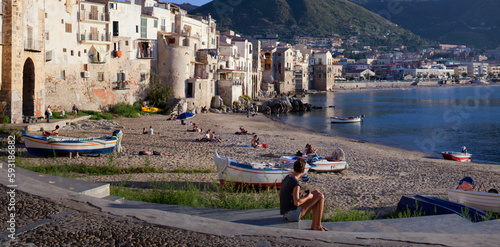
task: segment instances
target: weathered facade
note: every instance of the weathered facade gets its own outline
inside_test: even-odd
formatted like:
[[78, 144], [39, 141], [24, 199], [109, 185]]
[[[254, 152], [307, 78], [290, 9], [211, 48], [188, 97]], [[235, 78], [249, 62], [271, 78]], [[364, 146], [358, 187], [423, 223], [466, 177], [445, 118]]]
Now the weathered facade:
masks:
[[3, 6], [2, 23], [3, 44], [2, 49], [2, 80], [0, 92], [0, 115], [9, 116], [12, 123], [21, 123], [24, 117], [37, 117], [43, 115], [45, 104], [44, 66], [45, 52], [43, 41], [44, 35], [45, 14], [44, 11], [44, 1], [40, 0], [15, 0], [11, 1], [2, 1]]

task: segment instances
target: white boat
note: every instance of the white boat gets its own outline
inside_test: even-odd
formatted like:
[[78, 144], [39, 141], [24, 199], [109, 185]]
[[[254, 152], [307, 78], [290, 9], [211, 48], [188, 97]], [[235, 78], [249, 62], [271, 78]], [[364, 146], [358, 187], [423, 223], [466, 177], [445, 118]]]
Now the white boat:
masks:
[[[228, 158], [221, 158], [216, 150], [214, 153], [214, 161], [218, 171], [219, 181], [222, 185], [239, 186], [272, 187], [281, 188], [281, 183], [285, 176], [293, 173], [293, 163], [274, 164], [254, 163], [247, 164], [243, 163], [239, 163], [232, 159]], [[306, 166], [306, 172], [310, 167], [311, 166]]]
[[487, 212], [491, 212], [500, 213], [500, 194], [496, 193], [492, 193], [473, 191], [458, 190], [454, 189], [450, 189], [448, 192], [448, 196], [449, 200], [467, 205]]
[[115, 151], [119, 152], [121, 139], [123, 134], [121, 130], [114, 131], [113, 136], [95, 137], [86, 137], [82, 138], [49, 136], [48, 137], [29, 135], [23, 130], [22, 132], [27, 150], [31, 154], [41, 156], [66, 155], [70, 153], [77, 153], [83, 155], [94, 155], [110, 153]]
[[358, 123], [362, 121], [363, 117], [363, 116], [354, 117], [350, 116], [352, 117], [331, 117], [331, 123]]
[[[342, 160], [335, 160], [324, 158], [319, 158], [319, 160], [314, 162], [308, 163], [312, 166], [311, 167], [310, 169], [316, 171], [333, 172], [337, 172], [342, 171], [348, 169], [349, 166], [346, 161]], [[304, 155], [300, 157], [296, 156], [281, 156], [280, 159], [281, 161], [293, 163], [294, 162], [299, 158], [302, 159], [307, 162], [307, 157], [308, 156]]]

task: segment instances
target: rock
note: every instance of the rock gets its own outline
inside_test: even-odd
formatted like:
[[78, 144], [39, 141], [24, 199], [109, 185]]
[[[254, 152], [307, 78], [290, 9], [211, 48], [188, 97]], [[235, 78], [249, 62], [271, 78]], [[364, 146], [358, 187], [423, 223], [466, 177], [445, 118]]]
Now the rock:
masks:
[[277, 112], [283, 113], [294, 112], [305, 111], [309, 111], [313, 108], [311, 104], [305, 104], [299, 99], [291, 97], [285, 96], [282, 97], [273, 99], [264, 103], [263, 106], [263, 110], [264, 112], [268, 112], [270, 108], [270, 113], [279, 113]]
[[223, 106], [224, 105], [223, 102], [222, 98], [219, 96], [214, 96], [211, 103], [211, 108], [219, 108]]

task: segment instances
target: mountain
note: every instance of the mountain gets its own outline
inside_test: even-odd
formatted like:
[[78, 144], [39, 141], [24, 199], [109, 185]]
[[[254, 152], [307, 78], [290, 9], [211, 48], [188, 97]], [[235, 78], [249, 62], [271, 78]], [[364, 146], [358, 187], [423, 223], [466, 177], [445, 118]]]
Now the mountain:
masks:
[[189, 3], [185, 3], [181, 4], [173, 3], [178, 6], [182, 9], [187, 10], [185, 11], [190, 11], [199, 7], [200, 6], [193, 5]]
[[472, 47], [484, 49], [489, 48], [495, 48], [500, 46], [500, 1], [496, 0], [385, 0], [350, 0], [350, 1], [378, 14], [424, 38], [427, 38], [441, 43], [462, 44]]
[[215, 0], [189, 12], [191, 14], [201, 13], [205, 15], [210, 14], [217, 20], [218, 28], [224, 30], [231, 29], [244, 34], [279, 34], [281, 38], [290, 39], [295, 35], [328, 36], [335, 34], [347, 37], [359, 35], [365, 45], [377, 46], [381, 45], [394, 46], [403, 45], [417, 47], [427, 43], [418, 36], [363, 8], [346, 0], [219, 0]]

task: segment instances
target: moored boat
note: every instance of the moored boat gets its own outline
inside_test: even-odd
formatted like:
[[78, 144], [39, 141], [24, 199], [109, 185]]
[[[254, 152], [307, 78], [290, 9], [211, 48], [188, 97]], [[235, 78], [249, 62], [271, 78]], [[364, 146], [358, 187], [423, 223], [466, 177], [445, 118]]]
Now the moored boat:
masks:
[[500, 194], [496, 193], [492, 193], [475, 191], [469, 191], [463, 190], [451, 189], [447, 191], [449, 200], [467, 205], [476, 208], [489, 212], [500, 213]]
[[[349, 166], [346, 161], [342, 160], [336, 160], [324, 158], [320, 158], [316, 161], [312, 162], [310, 162], [311, 168], [309, 169], [316, 171], [333, 172], [337, 172], [342, 171], [348, 169]], [[281, 161], [293, 163], [294, 162], [298, 159], [302, 159], [307, 162], [307, 155], [306, 157], [305, 155], [300, 157], [296, 156], [281, 156], [280, 159]]]
[[363, 117], [363, 116], [354, 117], [350, 116], [352, 117], [330, 117], [331, 121], [331, 123], [357, 123], [362, 121]]
[[[239, 186], [271, 187], [280, 188], [283, 178], [288, 175], [293, 173], [293, 163], [275, 164], [251, 163], [249, 164], [236, 162], [234, 159], [220, 157], [216, 150], [214, 153], [214, 161], [218, 171], [219, 181], [222, 185]], [[306, 166], [306, 172], [310, 167], [311, 166]]]
[[72, 153], [77, 153], [81, 155], [93, 155], [111, 153], [115, 151], [120, 151], [121, 139], [123, 134], [121, 130], [113, 131], [113, 136], [95, 137], [82, 137], [84, 138], [66, 137], [50, 136], [46, 137], [42, 136], [28, 135], [24, 130], [22, 132], [27, 150], [30, 154], [41, 156], [51, 156], [55, 154], [58, 155], [66, 155]]

